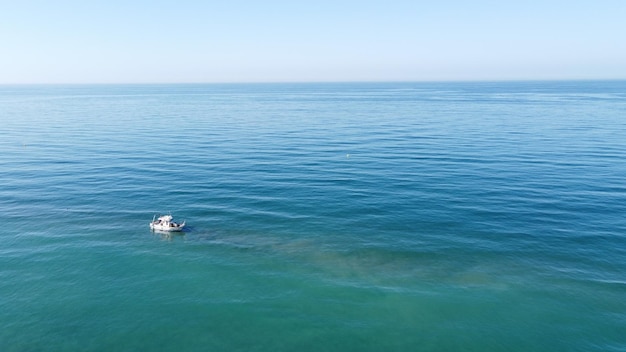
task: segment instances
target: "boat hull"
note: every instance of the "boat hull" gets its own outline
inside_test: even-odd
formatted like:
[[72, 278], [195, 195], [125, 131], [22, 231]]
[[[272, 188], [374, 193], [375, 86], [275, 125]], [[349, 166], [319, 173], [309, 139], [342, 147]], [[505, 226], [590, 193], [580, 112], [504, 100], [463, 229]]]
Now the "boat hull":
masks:
[[159, 231], [174, 232], [178, 232], [183, 231], [184, 228], [184, 224], [178, 225], [164, 225], [160, 224], [150, 223], [150, 229], [152, 230]]

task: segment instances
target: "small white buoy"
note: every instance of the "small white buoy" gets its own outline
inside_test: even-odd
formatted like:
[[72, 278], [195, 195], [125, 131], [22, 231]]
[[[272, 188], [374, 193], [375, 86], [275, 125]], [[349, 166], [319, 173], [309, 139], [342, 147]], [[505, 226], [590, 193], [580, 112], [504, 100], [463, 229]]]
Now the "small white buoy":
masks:
[[350, 156], [350, 154], [346, 154], [346, 158], [349, 158]]

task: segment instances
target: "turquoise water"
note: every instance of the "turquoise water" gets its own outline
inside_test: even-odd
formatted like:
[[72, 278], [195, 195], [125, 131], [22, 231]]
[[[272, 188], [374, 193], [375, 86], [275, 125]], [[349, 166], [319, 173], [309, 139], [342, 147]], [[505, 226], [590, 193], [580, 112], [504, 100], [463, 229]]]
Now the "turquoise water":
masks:
[[[626, 342], [626, 81], [587, 82], [286, 84], [67, 86], [0, 86], [0, 211], [3, 227], [0, 236], [0, 351], [625, 351]], [[153, 234], [147, 226], [154, 214], [170, 212], [190, 225], [183, 234]]]

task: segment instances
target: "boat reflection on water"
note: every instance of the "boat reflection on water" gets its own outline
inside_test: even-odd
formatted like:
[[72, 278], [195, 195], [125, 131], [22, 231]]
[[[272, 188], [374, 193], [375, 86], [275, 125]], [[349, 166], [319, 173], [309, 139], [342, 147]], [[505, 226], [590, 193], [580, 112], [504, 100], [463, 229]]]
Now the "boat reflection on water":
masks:
[[171, 231], [153, 230], [152, 232], [155, 237], [159, 236], [161, 240], [169, 241], [180, 240], [184, 239], [185, 237], [185, 232], [181, 231]]

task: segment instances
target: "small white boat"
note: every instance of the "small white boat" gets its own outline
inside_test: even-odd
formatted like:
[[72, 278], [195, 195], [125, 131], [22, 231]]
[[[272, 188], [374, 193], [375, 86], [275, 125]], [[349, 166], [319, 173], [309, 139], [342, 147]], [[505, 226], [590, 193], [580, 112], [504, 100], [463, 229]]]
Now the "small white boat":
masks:
[[181, 223], [177, 223], [173, 221], [173, 217], [170, 215], [159, 216], [157, 219], [155, 214], [150, 225], [150, 230], [163, 231], [171, 232], [178, 231], [182, 231], [185, 225], [184, 221]]

